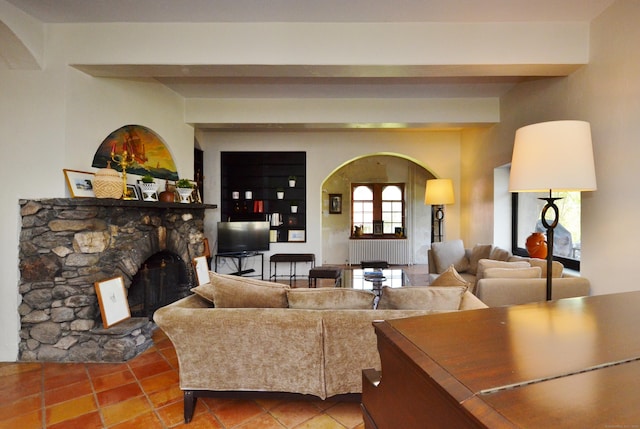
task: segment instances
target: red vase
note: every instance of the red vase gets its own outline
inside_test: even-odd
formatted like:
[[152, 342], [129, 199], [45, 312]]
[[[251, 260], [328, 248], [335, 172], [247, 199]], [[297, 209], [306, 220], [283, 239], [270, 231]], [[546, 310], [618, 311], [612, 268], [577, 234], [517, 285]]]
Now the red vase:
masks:
[[527, 239], [525, 245], [530, 257], [535, 258], [545, 259], [547, 256], [547, 246], [546, 239], [544, 234], [540, 232], [533, 232]]

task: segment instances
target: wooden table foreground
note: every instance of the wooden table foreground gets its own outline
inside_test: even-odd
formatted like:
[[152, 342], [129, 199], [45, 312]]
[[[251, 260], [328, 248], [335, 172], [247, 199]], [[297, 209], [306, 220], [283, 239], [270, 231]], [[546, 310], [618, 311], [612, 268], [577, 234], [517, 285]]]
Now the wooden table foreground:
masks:
[[362, 404], [366, 429], [417, 428], [594, 428], [640, 427], [640, 292], [625, 293], [566, 299], [550, 302], [431, 315], [374, 323], [382, 364], [382, 371], [364, 370]]

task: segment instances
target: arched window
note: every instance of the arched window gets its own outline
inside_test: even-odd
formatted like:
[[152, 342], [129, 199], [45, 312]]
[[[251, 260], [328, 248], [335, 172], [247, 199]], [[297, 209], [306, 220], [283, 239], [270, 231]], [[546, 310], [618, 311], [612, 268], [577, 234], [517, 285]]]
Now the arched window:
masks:
[[353, 183], [352, 188], [352, 232], [356, 226], [362, 227], [363, 236], [390, 237], [397, 237], [396, 229], [404, 232], [404, 221], [405, 217], [404, 206], [404, 184], [392, 183]]

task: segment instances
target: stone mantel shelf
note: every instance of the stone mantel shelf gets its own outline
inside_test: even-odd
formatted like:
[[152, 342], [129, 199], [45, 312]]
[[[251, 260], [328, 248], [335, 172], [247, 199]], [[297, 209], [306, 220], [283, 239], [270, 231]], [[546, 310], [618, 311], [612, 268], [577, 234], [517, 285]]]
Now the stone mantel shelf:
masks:
[[[62, 206], [94, 206], [115, 207], [138, 208], [180, 209], [215, 209], [219, 206], [215, 204], [181, 203], [155, 202], [135, 200], [122, 200], [106, 198], [102, 199], [98, 198], [51, 198], [47, 199], [34, 200], [40, 202]], [[21, 202], [22, 205], [26, 200]]]

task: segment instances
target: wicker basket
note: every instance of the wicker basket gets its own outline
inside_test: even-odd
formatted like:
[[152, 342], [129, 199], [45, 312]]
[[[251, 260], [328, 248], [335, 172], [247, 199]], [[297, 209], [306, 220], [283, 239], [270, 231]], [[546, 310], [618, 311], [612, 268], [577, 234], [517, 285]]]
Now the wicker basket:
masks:
[[119, 174], [116, 170], [109, 168], [104, 168], [97, 171], [96, 173], [93, 185], [96, 198], [106, 198], [121, 199], [123, 192], [123, 185], [122, 180]]

